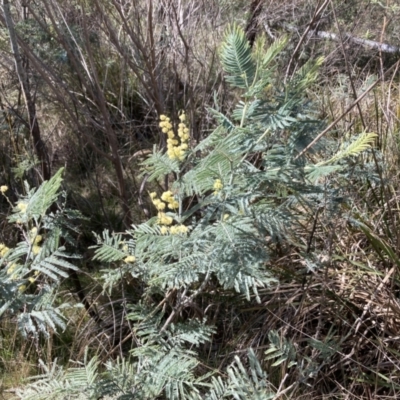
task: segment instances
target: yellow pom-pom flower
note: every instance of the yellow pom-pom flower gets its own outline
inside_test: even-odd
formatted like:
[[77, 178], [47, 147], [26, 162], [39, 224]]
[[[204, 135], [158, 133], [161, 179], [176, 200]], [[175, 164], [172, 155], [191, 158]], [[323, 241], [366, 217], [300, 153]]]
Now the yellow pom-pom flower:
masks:
[[124, 260], [125, 263], [133, 263], [137, 260], [136, 259], [134, 256], [130, 255], [131, 256], [127, 256]]
[[4, 185], [0, 186], [0, 191], [1, 193], [5, 193], [8, 189], [8, 186]]
[[166, 235], [169, 231], [169, 227], [165, 226], [163, 226], [160, 228], [160, 232], [162, 235]]
[[163, 192], [161, 196], [161, 199], [166, 202], [171, 202], [169, 201], [173, 200], [173, 193], [170, 191], [165, 191], [167, 192]]
[[159, 212], [158, 215], [158, 224], [161, 225], [171, 225], [173, 222], [173, 218], [169, 216], [168, 216], [163, 212]]
[[188, 227], [187, 227], [184, 225], [175, 225], [177, 226], [172, 226], [170, 229], [170, 233], [173, 234], [184, 234], [188, 232]]
[[9, 250], [9, 249], [5, 244], [1, 243], [0, 244], [0, 256], [2, 257], [6, 256], [5, 255]]
[[34, 227], [29, 231], [29, 235], [31, 239], [31, 242], [36, 245], [40, 243], [41, 242], [43, 238], [42, 235], [36, 233], [38, 232], [38, 231], [36, 227]]
[[165, 203], [161, 202], [159, 202], [156, 207], [158, 211], [159, 210], [160, 211], [165, 210], [166, 206]]
[[174, 200], [174, 201], [169, 202], [168, 207], [169, 209], [174, 210], [178, 208], [179, 206], [179, 205], [178, 201]]
[[217, 191], [221, 190], [223, 188], [223, 184], [221, 180], [220, 179], [216, 179], [213, 186], [214, 190]]
[[33, 245], [32, 248], [32, 253], [35, 255], [39, 254], [39, 253], [41, 249], [41, 247], [37, 245]]
[[17, 207], [20, 211], [21, 213], [25, 213], [27, 209], [28, 205], [27, 203], [23, 202], [19, 202], [17, 205]]
[[13, 263], [7, 270], [7, 274], [10, 275], [13, 273], [17, 266], [17, 264]]
[[167, 134], [168, 138], [167, 143], [167, 154], [170, 159], [175, 160], [184, 161], [186, 154], [185, 150], [189, 149], [186, 142], [189, 138], [189, 130], [185, 124], [186, 118], [184, 111], [179, 117], [180, 122], [178, 125], [178, 136], [180, 139], [178, 141], [173, 130], [172, 125], [169, 118], [164, 115], [160, 115], [160, 121], [159, 125], [162, 129], [163, 133]]

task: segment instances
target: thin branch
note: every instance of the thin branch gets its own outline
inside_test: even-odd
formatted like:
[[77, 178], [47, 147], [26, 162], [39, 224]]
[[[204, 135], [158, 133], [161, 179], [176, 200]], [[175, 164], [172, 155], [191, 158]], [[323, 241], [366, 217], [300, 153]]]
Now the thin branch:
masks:
[[23, 63], [18, 44], [18, 39], [14, 23], [11, 14], [9, 0], [3, 0], [3, 6], [4, 18], [10, 38], [10, 43], [14, 58], [16, 70], [23, 94], [28, 115], [29, 127], [34, 149], [41, 163], [42, 180], [49, 180], [51, 176], [51, 171], [48, 153], [46, 146], [41, 137], [41, 134], [36, 112], [36, 106], [33, 98], [30, 92], [29, 77]]
[[[370, 92], [383, 78], [383, 75], [380, 80], [379, 78], [365, 90], [349, 107], [326, 128], [299, 153], [295, 158], [296, 160], [303, 155], [312, 147], [328, 132], [346, 115]], [[384, 75], [388, 74], [391, 71], [399, 66], [400, 60], [386, 71], [385, 71]]]
[[[396, 54], [400, 54], [400, 47], [393, 45], [376, 41], [365, 39], [360, 38], [349, 33], [344, 32], [340, 34], [324, 31], [310, 29], [306, 31], [305, 37], [309, 38], [313, 38], [313, 37], [339, 42], [341, 41], [341, 36], [346, 42], [350, 42], [358, 45], [362, 45], [385, 53]], [[290, 25], [278, 24], [278, 26], [290, 32], [298, 32], [298, 28]], [[265, 25], [265, 30], [269, 29], [269, 25]], [[267, 34], [271, 34], [267, 30]]]
[[290, 69], [293, 62], [295, 56], [299, 50], [301, 46], [311, 30], [311, 28], [316, 22], [321, 14], [325, 9], [328, 5], [330, 0], [325, 0], [323, 4], [321, 6], [320, 4], [320, 0], [319, 2], [313, 16], [311, 20], [299, 41], [294, 51], [293, 52], [287, 67], [284, 82], [286, 82], [289, 75]]

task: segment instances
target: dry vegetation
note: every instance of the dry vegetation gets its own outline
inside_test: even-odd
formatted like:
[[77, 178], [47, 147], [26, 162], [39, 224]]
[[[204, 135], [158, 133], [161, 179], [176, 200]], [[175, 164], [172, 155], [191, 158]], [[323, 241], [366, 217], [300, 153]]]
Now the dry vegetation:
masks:
[[[278, 2], [272, 0], [246, 1], [151, 0], [139, 1], [95, 0], [44, 0], [40, 2], [13, 2], [11, 9], [30, 93], [48, 159], [38, 150], [30, 135], [32, 128], [22, 87], [16, 71], [4, 14], [0, 12], [0, 130], [0, 183], [8, 185], [12, 201], [23, 192], [22, 179], [36, 186], [44, 176], [43, 163], [54, 172], [61, 166], [66, 166], [65, 188], [69, 207], [77, 209], [87, 218], [81, 223], [77, 249], [83, 256], [80, 274], [64, 282], [64, 299], [85, 305], [71, 317], [67, 330], [39, 343], [22, 340], [13, 323], [3, 316], [0, 327], [0, 397], [35, 371], [38, 359], [81, 360], [86, 346], [103, 360], [127, 353], [133, 341], [129, 324], [124, 318], [121, 302], [135, 302], [141, 297], [141, 284], [133, 279], [107, 297], [95, 280], [100, 266], [92, 260], [93, 231], [99, 233], [105, 228], [117, 231], [144, 220], [152, 212], [147, 193], [157, 186], [139, 175], [140, 164], [155, 145], [166, 146], [158, 128], [158, 115], [185, 110], [192, 124], [191, 140], [194, 144], [205, 138], [214, 124], [207, 107], [229, 110], [236, 96], [225, 84], [217, 53], [227, 24], [234, 22], [267, 38], [267, 43], [288, 34], [290, 41], [279, 58], [279, 79], [286, 80], [310, 58], [325, 57], [318, 80], [306, 94], [328, 125], [336, 121], [326, 135], [341, 142], [364, 130], [378, 134], [375, 150], [360, 162], [371, 163], [370, 174], [350, 185], [346, 200], [331, 210], [323, 206], [313, 215], [299, 209], [301, 227], [292, 235], [294, 244], [273, 243], [275, 257], [266, 265], [280, 281], [274, 288], [260, 289], [261, 305], [253, 299], [249, 302], [216, 288], [183, 313], [182, 318], [199, 314], [217, 327], [212, 342], [199, 351], [205, 365], [221, 370], [251, 346], [259, 355], [281, 399], [396, 399], [400, 392], [400, 288], [399, 179], [400, 80], [398, 75], [399, 53], [386, 53], [380, 48], [354, 43], [346, 36], [394, 45], [400, 42], [400, 8], [395, 0], [320, 1], [302, 0]], [[301, 369], [290, 368], [289, 359], [276, 366], [262, 355], [271, 346], [271, 332], [277, 332], [282, 343], [292, 346]], [[5, 222], [11, 207], [0, 196], [0, 242], [15, 243], [19, 232]], [[305, 268], [302, 255], [317, 249], [323, 256], [323, 269]], [[337, 40], [323, 39], [317, 32], [336, 33]], [[93, 313], [101, 317], [103, 324], [96, 323]], [[340, 186], [334, 175], [328, 179]]]

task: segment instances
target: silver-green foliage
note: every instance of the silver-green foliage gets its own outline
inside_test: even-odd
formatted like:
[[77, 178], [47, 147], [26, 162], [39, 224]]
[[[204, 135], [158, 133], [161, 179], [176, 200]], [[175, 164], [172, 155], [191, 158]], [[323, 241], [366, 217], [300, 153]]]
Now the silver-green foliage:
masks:
[[[321, 187], [316, 180], [344, 167], [343, 160], [358, 154], [372, 145], [373, 135], [364, 134], [332, 156], [320, 146], [316, 146], [325, 162], [311, 164], [300, 154], [323, 127], [323, 122], [314, 119], [311, 107], [304, 97], [304, 91], [316, 79], [318, 67], [323, 60], [308, 63], [286, 84], [276, 82], [274, 61], [285, 45], [285, 40], [278, 41], [265, 52], [265, 42], [260, 40], [252, 51], [241, 28], [234, 26], [227, 33], [221, 49], [221, 59], [229, 84], [241, 90], [242, 97], [229, 116], [217, 110], [210, 110], [218, 124], [215, 130], [194, 148], [182, 164], [168, 159], [167, 155], [156, 152], [144, 164], [145, 173], [153, 180], [176, 175], [170, 189], [179, 203], [179, 210], [167, 211], [167, 215], [173, 218], [173, 224], [185, 224], [189, 233], [173, 234], [162, 232], [156, 217], [129, 230], [122, 245], [119, 235], [98, 237], [97, 260], [123, 265], [118, 270], [109, 268], [103, 277], [107, 287], [117, 284], [125, 273], [146, 282], [144, 297], [154, 292], [167, 294], [174, 290], [180, 293], [180, 300], [176, 305], [177, 312], [207, 290], [209, 282], [217, 281], [224, 290], [234, 290], [249, 299], [252, 293], [258, 299], [258, 287], [276, 284], [276, 280], [267, 267], [270, 256], [269, 241], [290, 239], [290, 231], [296, 229], [296, 219], [290, 211], [290, 204], [326, 195], [326, 184]], [[196, 363], [195, 354], [179, 354], [183, 344], [178, 343], [170, 348], [163, 347], [165, 337], [159, 334], [157, 328], [153, 333], [157, 346], [145, 340], [132, 354], [138, 361], [146, 354], [146, 364], [152, 371], [136, 384], [148, 398], [156, 398], [163, 387], [166, 398], [193, 398], [199, 389], [193, 369]], [[228, 371], [228, 381], [216, 376], [207, 382], [213, 387], [206, 398], [265, 399], [274, 396], [254, 355], [249, 353], [249, 373], [238, 358]], [[274, 366], [286, 362], [290, 366], [295, 365], [295, 353], [291, 342], [278, 343], [272, 331], [270, 335], [271, 345], [267, 358], [275, 358]], [[187, 210], [183, 210], [183, 200], [190, 197], [195, 198], [197, 204]], [[168, 321], [160, 325], [165, 335], [173, 325], [168, 326]], [[188, 379], [171, 386], [178, 375]], [[180, 369], [179, 358], [184, 366], [189, 376]], [[216, 180], [223, 187], [215, 190]], [[133, 256], [134, 262], [123, 263]], [[250, 162], [254, 158], [258, 158], [258, 164]]]
[[120, 400], [145, 400], [163, 398], [174, 400], [215, 400], [224, 399], [247, 400], [266, 400], [275, 398], [275, 393], [259, 363], [252, 349], [248, 353], [249, 367], [245, 367], [238, 356], [227, 370], [225, 379], [220, 376], [210, 378], [210, 374], [197, 378], [193, 375], [194, 366], [198, 363], [186, 355], [173, 352], [164, 356], [157, 365], [153, 364], [146, 370], [146, 374], [138, 369], [138, 364], [122, 359], [106, 362], [104, 372], [96, 358], [85, 360], [84, 365], [78, 368], [72, 368], [65, 370], [54, 363], [50, 368], [42, 364], [45, 374], [35, 377], [36, 381], [17, 391], [18, 398], [33, 400], [59, 400], [64, 399], [75, 400], [94, 400], [98, 398]]
[[65, 320], [62, 314], [62, 309], [67, 305], [59, 306], [55, 305], [57, 289], [62, 279], [68, 277], [68, 270], [77, 270], [77, 268], [71, 261], [75, 256], [66, 253], [65, 247], [60, 245], [60, 239], [62, 232], [62, 221], [64, 217], [62, 212], [48, 213], [49, 208], [57, 199], [62, 180], [62, 170], [59, 170], [50, 180], [43, 183], [37, 190], [31, 189], [25, 183], [27, 195], [20, 198], [12, 213], [8, 218], [9, 222], [17, 225], [21, 233], [21, 241], [13, 247], [9, 248], [2, 243], [3, 255], [0, 259], [0, 318], [6, 313], [17, 315], [20, 329], [23, 334], [35, 337], [41, 332], [47, 336], [49, 329], [65, 328]]
[[[289, 240], [296, 225], [296, 218], [290, 211], [291, 205], [322, 196], [327, 184], [321, 187], [314, 181], [344, 166], [336, 163], [367, 149], [373, 137], [364, 135], [347, 149], [342, 149], [334, 156], [322, 154], [328, 162], [309, 164], [301, 153], [323, 127], [323, 122], [313, 119], [311, 107], [304, 97], [304, 91], [316, 78], [317, 68], [321, 61], [307, 63], [287, 84], [277, 81], [274, 61], [285, 45], [285, 40], [278, 41], [265, 52], [265, 42], [260, 40], [252, 51], [241, 29], [235, 26], [228, 30], [221, 51], [221, 59], [229, 84], [240, 90], [241, 99], [229, 116], [218, 110], [209, 110], [218, 123], [216, 129], [190, 152], [181, 163], [157, 151], [143, 164], [144, 172], [150, 180], [160, 180], [167, 176], [174, 176], [170, 189], [179, 205], [176, 209], [165, 211], [167, 217], [171, 217], [173, 226], [185, 226], [188, 230], [175, 234], [161, 225], [156, 217], [135, 226], [124, 234], [111, 234], [107, 231], [97, 238], [95, 259], [104, 265], [102, 278], [105, 291], [122, 284], [125, 279], [134, 277], [142, 282], [144, 305], [131, 305], [129, 318], [134, 321], [136, 344], [130, 359], [107, 363], [107, 371], [97, 378], [95, 386], [76, 384], [89, 396], [102, 394], [124, 399], [269, 399], [275, 395], [253, 351], [248, 353], [248, 365], [236, 357], [223, 378], [217, 371], [199, 375], [199, 361], [195, 347], [209, 340], [213, 330], [203, 321], [191, 320], [179, 323], [174, 319], [182, 309], [192, 304], [198, 296], [217, 284], [221, 291], [235, 291], [249, 299], [252, 294], [258, 299], [258, 287], [275, 285], [277, 281], [267, 267], [271, 254], [269, 243], [275, 240]], [[268, 358], [277, 358], [276, 365], [286, 362], [292, 366], [295, 362], [294, 349], [290, 342], [278, 342], [277, 336], [271, 333], [271, 347]], [[173, 309], [166, 313], [150, 301], [153, 293], [162, 294], [166, 300], [173, 293], [176, 299]], [[65, 374], [59, 378], [63, 382], [61, 390], [76, 395]], [[184, 200], [195, 198], [195, 205], [184, 210]], [[39, 393], [43, 389], [42, 380], [30, 386]], [[92, 377], [99, 366], [94, 362], [91, 366]], [[314, 182], [307, 178], [311, 172]]]
[[[242, 98], [229, 116], [217, 110], [211, 110], [218, 123], [216, 129], [190, 152], [183, 163], [169, 159], [167, 155], [156, 151], [144, 164], [144, 171], [152, 179], [161, 179], [173, 173], [176, 177], [169, 187], [180, 205], [178, 210], [165, 211], [177, 225], [184, 224], [190, 232], [182, 234], [163, 234], [156, 217], [127, 231], [126, 241], [130, 244], [129, 251], [121, 251], [121, 236], [98, 237], [97, 260], [107, 263], [121, 261], [132, 255], [136, 260], [129, 267], [123, 266], [123, 272], [142, 279], [148, 286], [149, 290], [158, 289], [166, 291], [177, 289], [189, 292], [200, 285], [201, 290], [206, 290], [207, 280], [215, 277], [224, 289], [237, 291], [249, 298], [252, 293], [258, 298], [257, 288], [277, 283], [266, 266], [269, 258], [268, 240], [287, 238], [288, 231], [295, 229], [295, 219], [288, 209], [287, 196], [278, 193], [288, 193], [297, 199], [320, 195], [324, 189], [307, 179], [312, 171], [313, 178], [325, 173], [328, 165], [331, 173], [340, 167], [334, 163], [366, 149], [371, 143], [373, 136], [364, 134], [354, 144], [342, 149], [327, 161], [309, 165], [300, 153], [315, 136], [323, 124], [312, 119], [312, 111], [304, 97], [304, 91], [315, 79], [320, 59], [315, 63], [308, 63], [286, 84], [276, 82], [273, 62], [285, 44], [285, 40], [278, 41], [265, 52], [265, 43], [260, 40], [252, 51], [241, 28], [234, 26], [228, 30], [221, 51], [221, 60], [229, 82], [235, 87], [242, 89]], [[108, 270], [104, 277], [108, 286], [118, 284], [122, 269]], [[184, 198], [195, 197], [197, 205], [183, 210]], [[214, 185], [218, 179], [223, 189], [215, 191]], [[253, 156], [259, 158], [258, 166], [251, 163]]]

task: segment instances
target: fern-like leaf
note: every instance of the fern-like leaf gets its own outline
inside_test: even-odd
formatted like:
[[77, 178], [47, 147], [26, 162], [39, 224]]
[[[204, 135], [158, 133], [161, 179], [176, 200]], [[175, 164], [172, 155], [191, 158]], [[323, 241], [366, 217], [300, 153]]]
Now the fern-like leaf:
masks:
[[37, 190], [28, 190], [28, 196], [24, 199], [20, 201], [18, 206], [14, 209], [15, 213], [8, 217], [9, 222], [15, 222], [19, 221], [26, 222], [31, 218], [37, 220], [45, 215], [46, 212], [49, 208], [57, 199], [59, 194], [58, 194], [62, 181], [63, 167], [57, 171], [57, 172], [49, 181], [45, 181]]
[[358, 155], [371, 147], [377, 138], [377, 134], [373, 133], [368, 133], [364, 132], [358, 136], [355, 140], [346, 147], [341, 149], [332, 157], [327, 161], [322, 164], [331, 164], [336, 162], [346, 157], [354, 156]]
[[228, 75], [226, 79], [233, 86], [243, 89], [249, 89], [253, 84], [256, 72], [256, 65], [253, 59], [250, 45], [243, 30], [234, 24], [229, 29], [226, 34], [223, 46], [221, 52], [221, 60], [224, 70]]
[[155, 152], [146, 159], [142, 164], [144, 168], [144, 174], [148, 169], [152, 170], [148, 178], [148, 182], [159, 179], [159, 178], [174, 172], [177, 173], [179, 172], [179, 162], [176, 160], [171, 160], [167, 155], [160, 152], [153, 151]]

